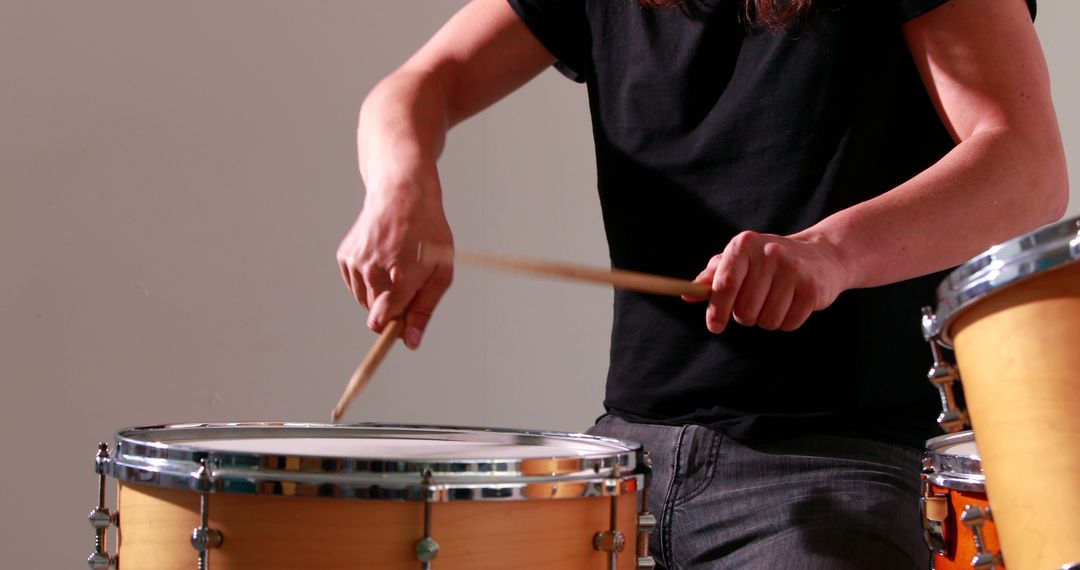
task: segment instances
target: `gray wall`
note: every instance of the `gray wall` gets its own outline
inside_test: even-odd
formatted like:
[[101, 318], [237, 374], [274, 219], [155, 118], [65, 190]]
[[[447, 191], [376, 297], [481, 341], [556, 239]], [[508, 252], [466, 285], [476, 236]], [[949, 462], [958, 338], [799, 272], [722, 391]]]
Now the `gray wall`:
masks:
[[[419, 45], [461, 2], [400, 1], [54, 2], [4, 0], [0, 8], [0, 361], [5, 391], [0, 403], [0, 441], [8, 466], [0, 496], [5, 568], [77, 568], [92, 547], [85, 516], [95, 498], [91, 465], [95, 444], [123, 426], [181, 421], [269, 419], [324, 421], [350, 373], [375, 338], [340, 282], [333, 251], [359, 209], [362, 188], [355, 170], [354, 131], [357, 106], [368, 89]], [[581, 430], [600, 412], [612, 294], [606, 289], [460, 269], [420, 352], [395, 349], [347, 419]], [[522, 91], [454, 132], [441, 164], [448, 212], [459, 247], [605, 265], [584, 89], [549, 72]], [[1072, 173], [1080, 172], [1080, 95], [1070, 23], [1080, 19], [1080, 4], [1069, 0], [1043, 0], [1038, 27], [1049, 57]]]

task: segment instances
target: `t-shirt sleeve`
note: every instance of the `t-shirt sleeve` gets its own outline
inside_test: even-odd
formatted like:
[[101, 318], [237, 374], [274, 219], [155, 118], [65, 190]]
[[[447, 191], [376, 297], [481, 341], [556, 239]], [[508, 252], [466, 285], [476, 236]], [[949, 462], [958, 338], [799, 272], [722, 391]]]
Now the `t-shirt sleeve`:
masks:
[[591, 38], [585, 0], [508, 0], [510, 5], [525, 24], [547, 50], [553, 54], [558, 61], [555, 66], [561, 72], [574, 81], [585, 82], [591, 68], [591, 59], [590, 54]]
[[[924, 14], [946, 3], [949, 0], [899, 0], [899, 8], [902, 21], [908, 21]], [[1037, 0], [1027, 0], [1028, 6], [1032, 20], [1035, 20], [1037, 6], [1036, 5]]]

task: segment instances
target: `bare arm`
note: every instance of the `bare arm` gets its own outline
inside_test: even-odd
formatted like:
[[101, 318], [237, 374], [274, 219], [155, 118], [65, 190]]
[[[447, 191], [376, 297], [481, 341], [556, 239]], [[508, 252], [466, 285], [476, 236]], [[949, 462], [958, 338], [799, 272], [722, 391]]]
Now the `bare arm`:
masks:
[[1051, 98], [1045, 61], [1023, 0], [954, 0], [906, 24], [904, 32], [910, 50], [941, 118], [959, 144], [933, 166], [897, 188], [835, 214], [797, 235], [777, 236], [744, 231], [697, 278], [714, 286], [706, 321], [711, 331], [722, 332], [731, 314], [740, 324], [791, 330], [800, 326], [814, 310], [826, 308], [845, 289], [877, 286], [926, 274], [963, 262], [989, 246], [1057, 219], [1063, 214], [1068, 198], [1064, 153]]
[[554, 57], [539, 43], [504, 0], [474, 0], [452, 17], [417, 53], [375, 87], [362, 104], [357, 135], [359, 167], [366, 186], [364, 205], [356, 222], [339, 247], [338, 258], [343, 278], [359, 303], [371, 309], [368, 326], [380, 331], [389, 319], [406, 316], [405, 344], [415, 349], [437, 303], [453, 279], [451, 266], [421, 267], [416, 260], [418, 245], [452, 246], [452, 238], [443, 210], [436, 162], [450, 127], [482, 110], [530, 80], [554, 62]]
[[955, 0], [905, 25], [907, 43], [940, 116], [958, 145], [936, 165], [890, 192], [829, 218], [815, 229], [839, 245], [845, 260], [859, 268], [851, 287], [874, 286], [932, 272], [963, 262], [991, 245], [1055, 220], [1064, 213], [1069, 195], [1064, 152], [1052, 100], [1046, 64], [1024, 0], [995, 1]]

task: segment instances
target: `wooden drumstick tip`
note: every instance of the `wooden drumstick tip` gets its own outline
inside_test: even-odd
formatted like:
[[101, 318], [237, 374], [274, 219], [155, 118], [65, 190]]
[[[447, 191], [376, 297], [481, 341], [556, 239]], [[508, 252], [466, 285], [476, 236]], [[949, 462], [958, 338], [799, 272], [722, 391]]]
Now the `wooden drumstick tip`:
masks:
[[343, 417], [348, 407], [355, 397], [362, 391], [369, 381], [396, 339], [400, 338], [404, 327], [404, 319], [395, 319], [386, 324], [381, 334], [351, 377], [339, 401], [331, 413], [331, 420], [336, 423]]

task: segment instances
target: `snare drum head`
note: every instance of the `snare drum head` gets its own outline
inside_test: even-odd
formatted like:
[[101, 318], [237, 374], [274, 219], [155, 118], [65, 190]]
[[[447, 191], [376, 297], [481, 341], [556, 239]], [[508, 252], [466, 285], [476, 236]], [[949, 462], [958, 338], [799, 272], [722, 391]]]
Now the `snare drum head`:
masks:
[[932, 438], [927, 441], [927, 456], [931, 459], [932, 473], [929, 477], [932, 483], [944, 488], [963, 491], [985, 493], [985, 477], [982, 470], [980, 457], [973, 432], [969, 430]]
[[[366, 424], [343, 425], [254, 422], [226, 424], [186, 424], [133, 428], [118, 432], [116, 452], [110, 462], [110, 473], [122, 481], [199, 491], [198, 473], [203, 460], [208, 466], [211, 492], [332, 497], [339, 498], [425, 500], [527, 499], [620, 494], [606, 483], [613, 479], [628, 480], [636, 492], [637, 477], [642, 471], [640, 444], [580, 434], [449, 427]], [[537, 484], [552, 491], [537, 494]]]

